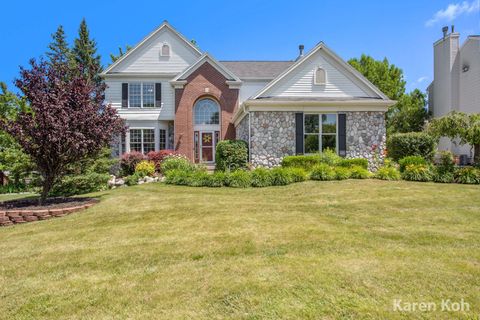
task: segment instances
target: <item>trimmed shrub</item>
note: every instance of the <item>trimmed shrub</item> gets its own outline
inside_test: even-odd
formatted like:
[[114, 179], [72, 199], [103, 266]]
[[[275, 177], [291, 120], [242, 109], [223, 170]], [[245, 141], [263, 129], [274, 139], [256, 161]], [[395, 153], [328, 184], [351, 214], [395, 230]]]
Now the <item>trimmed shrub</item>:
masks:
[[336, 167], [334, 168], [335, 174], [335, 178], [338, 180], [345, 180], [350, 178], [351, 174], [350, 169], [346, 167]]
[[441, 167], [437, 167], [433, 169], [435, 170], [434, 171], [432, 176], [432, 180], [435, 182], [440, 183], [452, 183], [455, 181], [455, 177], [453, 172], [445, 171], [440, 168]]
[[217, 143], [216, 148], [216, 170], [221, 171], [234, 171], [238, 169], [246, 169], [248, 165], [248, 145], [246, 141], [240, 140], [224, 140]]
[[143, 178], [138, 173], [134, 173], [134, 174], [127, 176], [124, 179], [126, 185], [130, 186], [137, 185], [140, 178]]
[[246, 188], [251, 186], [251, 177], [250, 172], [243, 170], [236, 170], [227, 175], [225, 176], [227, 176], [226, 180], [229, 187], [240, 188]]
[[[302, 168], [308, 171], [318, 164], [324, 163], [332, 166], [339, 165], [342, 161], [346, 160], [337, 155], [335, 152], [328, 149], [322, 153], [318, 153], [309, 155], [303, 155], [287, 156], [282, 159], [281, 167], [293, 167]], [[368, 167], [368, 161], [367, 164]]]
[[352, 167], [357, 166], [361, 167], [365, 169], [368, 169], [368, 160], [364, 158], [352, 158], [350, 159], [341, 159], [339, 163], [338, 162], [338, 166], [345, 167]]
[[272, 169], [271, 168], [272, 181], [272, 185], [279, 186], [291, 184], [293, 181], [291, 174], [288, 168], [277, 167]]
[[285, 168], [289, 174], [292, 181], [293, 182], [302, 182], [308, 180], [308, 173], [302, 168]]
[[132, 152], [123, 154], [120, 161], [120, 165], [122, 172], [123, 175], [130, 175], [134, 173], [135, 172], [135, 168], [138, 163], [145, 159], [145, 157], [142, 153], [134, 151]]
[[339, 164], [344, 159], [338, 155], [337, 154], [336, 152], [330, 149], [328, 149], [319, 154], [321, 159], [320, 161], [321, 163], [325, 163], [331, 166], [335, 166]]
[[160, 173], [161, 167], [161, 163], [164, 159], [167, 156], [176, 154], [174, 150], [161, 150], [159, 151], [150, 151], [147, 155], [147, 159], [154, 162], [155, 166], [155, 170]]
[[350, 168], [350, 172], [351, 174], [350, 178], [355, 179], [366, 179], [370, 178], [372, 174], [366, 169], [365, 168], [360, 166], [355, 165]]
[[155, 172], [155, 165], [153, 161], [144, 160], [140, 162], [135, 166], [135, 174], [139, 175], [141, 177], [149, 176], [153, 176]]
[[428, 163], [423, 157], [419, 156], [408, 156], [404, 158], [403, 158], [398, 162], [399, 164], [400, 171], [402, 174], [405, 170], [406, 166], [411, 165], [428, 165]]
[[214, 172], [213, 174], [209, 174], [206, 181], [206, 186], [211, 187], [221, 187], [225, 185], [226, 175], [224, 172]]
[[324, 181], [333, 180], [337, 177], [336, 176], [334, 169], [330, 166], [327, 164], [323, 163], [313, 167], [310, 177], [313, 180], [319, 180]]
[[110, 177], [108, 174], [101, 174], [92, 172], [92, 173], [85, 174], [76, 176], [65, 176], [62, 181], [54, 186], [49, 194], [51, 196], [69, 196], [82, 194], [104, 190], [108, 188], [107, 184]]
[[466, 167], [456, 170], [455, 175], [455, 181], [462, 184], [480, 184], [480, 170], [473, 167]]
[[182, 155], [170, 155], [165, 157], [160, 166], [163, 174], [167, 174], [169, 170], [181, 170], [186, 172], [190, 172], [195, 170], [196, 169], [195, 164], [191, 163], [189, 159]]
[[451, 172], [453, 173], [455, 169], [455, 164], [454, 155], [449, 151], [440, 151], [439, 154], [439, 159], [437, 167], [442, 171], [447, 172]]
[[180, 185], [189, 185], [190, 183], [190, 179], [191, 171], [186, 171], [179, 169], [171, 169], [166, 172], [165, 177], [165, 183], [169, 184]]
[[271, 171], [271, 170], [261, 167], [252, 170], [251, 172], [252, 186], [255, 187], [264, 187], [271, 186], [273, 183], [273, 177]]
[[432, 180], [432, 173], [429, 166], [428, 165], [420, 164], [410, 164], [405, 167], [404, 171], [401, 175], [404, 180], [411, 181], [427, 182]]
[[418, 156], [422, 157], [428, 161], [432, 161], [435, 154], [437, 143], [437, 139], [429, 134], [422, 132], [413, 132], [409, 133], [398, 133], [390, 135], [387, 139], [387, 148], [389, 156], [394, 160], [397, 161], [408, 156]]
[[388, 165], [387, 166], [383, 166], [378, 169], [374, 176], [376, 179], [385, 180], [400, 180], [401, 176], [399, 171], [394, 166]]
[[202, 170], [198, 170], [191, 173], [188, 178], [188, 185], [193, 187], [197, 187], [208, 186], [209, 182], [209, 176], [210, 176], [207, 172]]

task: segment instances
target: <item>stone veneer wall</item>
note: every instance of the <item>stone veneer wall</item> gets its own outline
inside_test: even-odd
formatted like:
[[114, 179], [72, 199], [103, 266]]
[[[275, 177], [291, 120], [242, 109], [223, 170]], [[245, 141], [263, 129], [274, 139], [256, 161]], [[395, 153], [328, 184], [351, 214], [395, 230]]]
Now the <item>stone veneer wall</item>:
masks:
[[251, 162], [254, 167], [260, 166], [269, 167], [278, 166], [284, 156], [295, 154], [295, 112], [256, 112], [250, 112], [250, 117], [251, 143], [250, 148]]
[[236, 128], [236, 139], [243, 140], [247, 142], [248, 144], [249, 136], [249, 132], [248, 123], [249, 115], [247, 114], [241, 121]]
[[383, 163], [384, 157], [386, 138], [386, 131], [385, 112], [346, 112], [346, 130], [347, 158], [366, 158], [369, 162], [369, 169], [374, 171]]

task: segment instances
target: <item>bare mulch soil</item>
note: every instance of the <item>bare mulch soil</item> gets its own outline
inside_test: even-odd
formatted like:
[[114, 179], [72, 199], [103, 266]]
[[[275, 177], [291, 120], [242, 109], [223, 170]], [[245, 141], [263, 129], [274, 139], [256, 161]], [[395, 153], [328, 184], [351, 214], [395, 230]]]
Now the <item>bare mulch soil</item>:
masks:
[[98, 200], [91, 198], [64, 198], [60, 197], [56, 198], [47, 199], [43, 205], [39, 205], [38, 199], [33, 198], [29, 199], [9, 200], [11, 201], [0, 202], [0, 210], [34, 210], [57, 209], [61, 209], [74, 207], [81, 206], [93, 202], [97, 202]]

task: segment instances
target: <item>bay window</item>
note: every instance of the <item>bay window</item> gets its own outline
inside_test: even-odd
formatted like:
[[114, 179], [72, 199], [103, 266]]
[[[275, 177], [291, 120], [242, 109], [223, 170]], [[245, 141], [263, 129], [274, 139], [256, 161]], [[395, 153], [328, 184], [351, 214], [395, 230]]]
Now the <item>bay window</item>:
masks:
[[330, 149], [336, 152], [337, 150], [337, 114], [304, 114], [304, 151], [306, 154], [311, 153], [322, 152], [328, 149]]

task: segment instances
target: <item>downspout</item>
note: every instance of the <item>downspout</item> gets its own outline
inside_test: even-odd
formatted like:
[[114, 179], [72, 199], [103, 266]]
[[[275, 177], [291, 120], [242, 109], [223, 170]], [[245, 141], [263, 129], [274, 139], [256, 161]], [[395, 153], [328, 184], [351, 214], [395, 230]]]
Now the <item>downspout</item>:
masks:
[[245, 103], [243, 106], [243, 112], [247, 114], [248, 116], [248, 149], [249, 163], [251, 163], [251, 126], [250, 111], [248, 111], [247, 113]]

